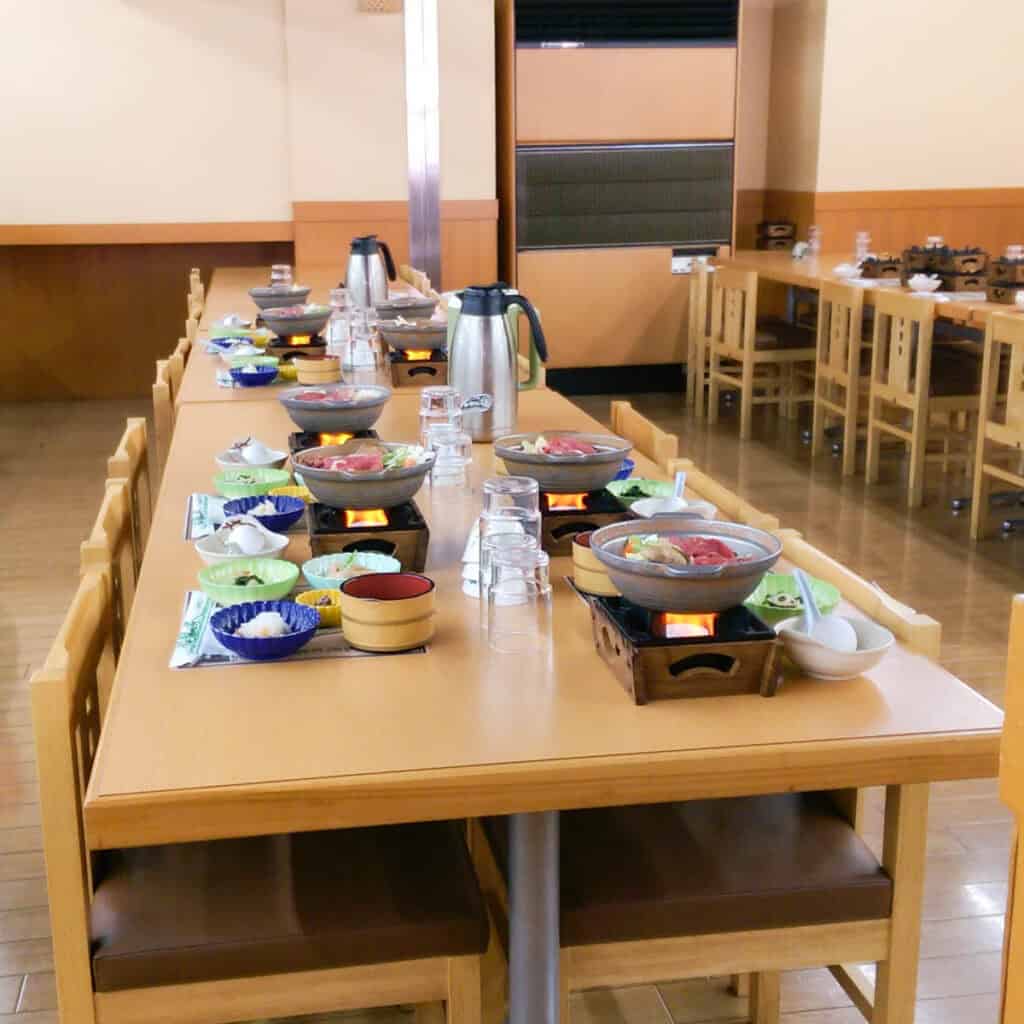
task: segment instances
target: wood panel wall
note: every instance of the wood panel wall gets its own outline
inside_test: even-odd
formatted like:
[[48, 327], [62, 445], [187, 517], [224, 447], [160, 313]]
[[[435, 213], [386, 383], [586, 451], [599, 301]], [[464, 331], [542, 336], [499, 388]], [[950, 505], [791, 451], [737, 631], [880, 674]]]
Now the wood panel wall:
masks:
[[633, 247], [520, 252], [518, 259], [518, 287], [539, 309], [549, 349], [549, 368], [679, 363], [685, 359], [685, 338], [688, 303], [688, 277], [671, 275], [671, 247]]
[[573, 143], [699, 140], [733, 140], [734, 134], [736, 63], [736, 47], [638, 48], [594, 48], [570, 49], [517, 48], [516, 53], [516, 135], [519, 143]]
[[[350, 241], [353, 236], [375, 233], [391, 247], [396, 263], [408, 262], [408, 204], [404, 201], [380, 201], [376, 202], [298, 202], [294, 203], [295, 255], [297, 264], [309, 266], [337, 266], [342, 277], [347, 261]], [[442, 287], [449, 290], [476, 283], [489, 283], [497, 278], [497, 200], [443, 200], [441, 205]]]
[[1001, 253], [1008, 244], [1024, 242], [1024, 189], [973, 189], [854, 192], [822, 192], [769, 190], [765, 193], [764, 210], [767, 218], [786, 218], [796, 221], [798, 238], [806, 238], [808, 227], [815, 222], [821, 229], [825, 252], [853, 252], [856, 231], [869, 230], [875, 251], [899, 252], [910, 245], [923, 243], [928, 235], [941, 235], [953, 246], [977, 245], [992, 253]]
[[189, 269], [199, 267], [207, 284], [215, 266], [267, 266], [275, 262], [293, 262], [293, 248], [290, 242], [204, 244], [0, 245], [0, 338], [0, 401], [138, 397], [150, 394], [155, 360], [170, 353], [184, 329]]

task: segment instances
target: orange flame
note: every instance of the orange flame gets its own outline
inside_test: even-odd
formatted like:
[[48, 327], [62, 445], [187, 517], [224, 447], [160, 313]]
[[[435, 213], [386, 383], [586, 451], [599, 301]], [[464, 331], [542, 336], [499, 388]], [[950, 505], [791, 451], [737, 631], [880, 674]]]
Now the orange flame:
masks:
[[329, 445], [341, 445], [352, 439], [353, 433], [339, 433], [321, 432], [319, 435], [319, 443], [324, 446]]
[[293, 335], [288, 338], [287, 342], [289, 346], [297, 347], [310, 345], [312, 340], [312, 335]]
[[714, 635], [716, 622], [718, 617], [717, 613], [701, 613], [689, 614], [664, 612], [659, 614], [656, 624], [656, 634], [669, 638], [688, 638]]
[[558, 494], [550, 493], [546, 495], [547, 506], [549, 511], [585, 510], [587, 494], [585, 493], [567, 494]]
[[404, 351], [406, 359], [410, 361], [429, 361], [433, 355], [433, 350], [426, 350], [408, 349]]
[[346, 528], [359, 527], [370, 527], [387, 526], [389, 521], [386, 511], [382, 509], [371, 509], [367, 510], [345, 510], [344, 515]]

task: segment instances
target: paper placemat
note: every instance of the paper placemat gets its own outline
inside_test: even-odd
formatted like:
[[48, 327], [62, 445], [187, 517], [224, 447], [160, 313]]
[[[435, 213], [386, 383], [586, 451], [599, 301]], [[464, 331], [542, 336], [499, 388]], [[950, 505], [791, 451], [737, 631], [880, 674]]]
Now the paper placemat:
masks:
[[[183, 669], [233, 665], [266, 664], [246, 660], [224, 648], [217, 640], [210, 627], [210, 618], [221, 607], [201, 591], [187, 591], [184, 603], [181, 624], [169, 664], [172, 669]], [[289, 657], [276, 660], [280, 662], [319, 660], [329, 658], [361, 658], [426, 653], [427, 648], [422, 646], [405, 651], [382, 654], [356, 650], [348, 644], [340, 628], [318, 630], [306, 645]]]
[[[184, 534], [185, 540], [196, 540], [213, 534], [224, 522], [224, 506], [229, 499], [218, 496], [200, 493], [192, 493], [187, 501]], [[284, 534], [288, 535], [305, 532], [306, 526], [306, 511]]]

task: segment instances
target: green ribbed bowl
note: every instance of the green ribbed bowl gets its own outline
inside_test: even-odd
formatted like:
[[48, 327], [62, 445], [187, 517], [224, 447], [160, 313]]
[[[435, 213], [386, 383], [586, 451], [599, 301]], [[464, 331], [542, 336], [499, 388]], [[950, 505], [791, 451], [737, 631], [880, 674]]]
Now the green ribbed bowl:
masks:
[[290, 471], [261, 467], [248, 467], [222, 471], [214, 476], [214, 484], [218, 494], [231, 499], [261, 496], [269, 493], [272, 489], [289, 485], [291, 481]]
[[[225, 606], [254, 601], [280, 600], [290, 594], [299, 579], [299, 566], [285, 560], [262, 558], [240, 558], [206, 567], [198, 573], [201, 590], [218, 604]], [[235, 584], [234, 580], [247, 571], [260, 577], [265, 583], [245, 586]]]

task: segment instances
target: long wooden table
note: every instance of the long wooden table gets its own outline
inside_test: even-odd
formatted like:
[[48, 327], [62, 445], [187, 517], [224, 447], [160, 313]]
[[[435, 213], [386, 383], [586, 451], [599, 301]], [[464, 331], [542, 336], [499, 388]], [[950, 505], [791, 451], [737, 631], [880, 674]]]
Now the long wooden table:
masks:
[[[777, 697], [742, 696], [634, 706], [594, 650], [587, 610], [564, 581], [569, 560], [553, 559], [555, 645], [548, 670], [529, 675], [515, 657], [491, 653], [480, 628], [478, 603], [460, 591], [460, 561], [467, 533], [478, 511], [480, 484], [495, 468], [490, 446], [475, 446], [471, 493], [423, 489], [417, 499], [432, 530], [427, 569], [438, 585], [437, 635], [427, 654], [173, 671], [168, 666], [186, 590], [196, 587], [200, 560], [182, 534], [187, 496], [211, 488], [215, 454], [235, 437], [253, 433], [280, 447], [293, 427], [279, 402], [229, 399], [181, 405], [127, 634], [85, 804], [87, 841], [95, 849], [487, 814], [515, 814], [512, 834], [528, 865], [513, 894], [513, 1022], [557, 1020], [557, 811], [564, 808], [878, 785], [888, 785], [884, 862], [897, 887], [889, 959], [882, 969], [906, 975], [898, 1006], [886, 1010], [886, 1024], [906, 1024], [913, 1016], [928, 782], [994, 776], [1003, 714], [933, 662], [899, 645], [866, 677], [827, 685], [790, 673]], [[519, 425], [523, 430], [601, 428], [560, 395], [543, 390], [523, 393]], [[377, 424], [382, 437], [399, 440], [417, 436], [417, 404], [394, 398]], [[309, 545], [299, 536], [285, 554], [297, 561], [307, 556]], [[659, 470], [640, 457], [637, 472], [653, 476]], [[780, 955], [775, 968], [799, 966]]]
[[[854, 262], [852, 254], [826, 253], [796, 261], [789, 252], [777, 252], [754, 250], [739, 250], [731, 257], [722, 261], [724, 265], [757, 272], [760, 278], [794, 287], [817, 291], [822, 280], [841, 281], [833, 272], [833, 268], [843, 263]], [[947, 302], [936, 301], [936, 317], [983, 329], [991, 313], [1014, 313], [1017, 307], [984, 301], [977, 303], [954, 299]], [[872, 306], [874, 294], [880, 289], [865, 287], [865, 302]]]
[[[209, 325], [234, 312], [248, 318], [259, 312], [247, 292], [258, 279], [258, 273], [251, 268], [219, 268], [209, 292], [199, 327], [199, 333], [193, 356], [189, 359], [176, 401], [177, 405], [205, 402], [247, 403], [271, 401], [275, 393], [284, 389], [280, 384], [266, 387], [228, 388], [220, 386], [216, 380], [216, 373], [224, 364], [219, 354], [207, 354], [206, 345]], [[333, 267], [300, 267], [295, 270], [295, 281], [313, 288], [307, 301], [326, 304], [331, 290], [337, 287], [343, 271]], [[406, 281], [390, 282], [390, 293], [395, 294], [419, 294]], [[417, 395], [417, 389], [407, 389], [404, 394]]]

